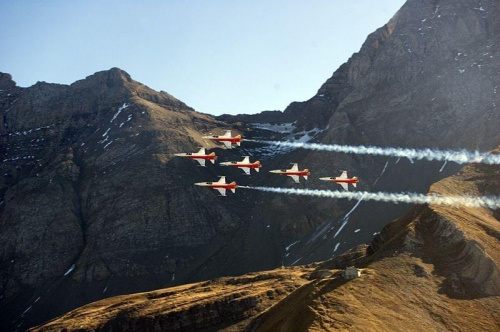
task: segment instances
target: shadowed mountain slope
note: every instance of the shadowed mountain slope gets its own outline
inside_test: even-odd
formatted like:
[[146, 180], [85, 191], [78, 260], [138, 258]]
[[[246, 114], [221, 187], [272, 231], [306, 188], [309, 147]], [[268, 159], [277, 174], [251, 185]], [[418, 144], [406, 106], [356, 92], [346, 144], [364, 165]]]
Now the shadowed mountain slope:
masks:
[[[223, 200], [210, 190], [193, 187], [192, 182], [216, 180], [220, 174], [243, 185], [261, 185], [338, 190], [338, 186], [318, 181], [318, 177], [339, 175], [342, 169], [360, 178], [359, 190], [427, 192], [431, 184], [459, 170], [456, 164], [283, 149], [244, 141], [240, 149], [214, 149], [220, 160], [241, 160], [246, 154], [264, 163], [259, 175], [243, 176], [241, 170], [211, 166], [203, 169], [190, 160], [173, 158], [174, 153], [217, 147], [201, 139], [202, 134], [230, 129], [249, 138], [280, 140], [284, 139], [342, 144], [491, 150], [500, 144], [499, 76], [499, 7], [494, 0], [409, 0], [387, 24], [370, 35], [359, 51], [340, 67], [309, 101], [292, 103], [284, 112], [268, 112], [252, 116], [216, 118], [197, 112], [165, 92], [157, 92], [131, 79], [128, 74], [117, 68], [95, 74], [68, 86], [40, 82], [29, 88], [18, 88], [8, 74], [0, 74], [0, 151], [2, 156], [0, 186], [0, 269], [0, 326], [26, 328], [84, 304], [114, 295], [144, 291], [217, 277], [327, 260], [363, 243], [369, 243], [387, 222], [407, 212], [412, 206], [274, 195], [241, 189]], [[308, 181], [297, 185], [266, 171], [287, 167], [293, 161], [313, 171]], [[268, 127], [269, 122], [289, 125], [277, 127]]]
[[[500, 326], [500, 230], [499, 211], [482, 208], [447, 207], [422, 205], [415, 207], [404, 216], [388, 224], [369, 246], [361, 246], [332, 260], [304, 267], [287, 268], [206, 282], [141, 294], [112, 298], [80, 308], [33, 330], [42, 331], [74, 330], [82, 326], [84, 330], [108, 331], [117, 330], [172, 330], [223, 329], [228, 331], [353, 330], [433, 331], [448, 330], [471, 330], [496, 331]], [[469, 165], [456, 175], [438, 182], [431, 187], [431, 192], [446, 195], [500, 195], [500, 171], [499, 166]], [[339, 276], [339, 269], [353, 264], [362, 268], [362, 277], [347, 282]]]

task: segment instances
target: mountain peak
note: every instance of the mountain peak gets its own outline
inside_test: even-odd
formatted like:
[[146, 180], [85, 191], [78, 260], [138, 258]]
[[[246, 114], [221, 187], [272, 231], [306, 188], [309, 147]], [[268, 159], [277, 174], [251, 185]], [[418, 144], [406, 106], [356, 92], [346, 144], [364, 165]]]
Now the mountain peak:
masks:
[[12, 76], [9, 74], [0, 72], [0, 90], [5, 90], [13, 88], [17, 85], [16, 84], [12, 79]]
[[105, 85], [109, 88], [114, 87], [121, 87], [128, 83], [134, 82], [131, 77], [128, 73], [116, 67], [110, 68], [112, 69], [97, 72], [89, 76], [84, 79], [77, 81], [71, 85], [75, 87], [83, 87], [89, 85]]

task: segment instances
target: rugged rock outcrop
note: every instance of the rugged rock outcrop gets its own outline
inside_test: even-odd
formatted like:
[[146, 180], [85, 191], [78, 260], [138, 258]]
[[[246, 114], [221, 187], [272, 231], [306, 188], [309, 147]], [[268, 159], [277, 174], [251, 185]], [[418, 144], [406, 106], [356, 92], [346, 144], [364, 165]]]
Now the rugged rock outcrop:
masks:
[[[400, 146], [415, 148], [477, 149], [485, 151], [495, 148], [500, 142], [500, 113], [498, 109], [500, 94], [496, 92], [500, 82], [500, 9], [494, 1], [466, 0], [413, 1], [409, 0], [387, 24], [370, 35], [359, 51], [337, 70], [310, 100], [290, 104], [276, 123], [295, 123], [295, 132], [300, 137], [314, 128], [324, 129], [319, 133], [312, 131], [316, 142], [355, 145]], [[290, 243], [301, 240], [287, 251], [286, 263], [304, 263], [325, 259], [352, 246], [354, 242], [367, 243], [383, 224], [408, 210], [409, 206], [361, 202], [346, 220], [345, 214], [356, 203], [334, 202], [327, 200], [316, 200], [307, 205], [311, 211], [321, 211], [322, 215], [313, 215], [293, 209], [279, 214], [286, 220], [294, 220], [279, 226], [290, 235]], [[369, 190], [426, 192], [430, 184], [459, 170], [457, 164], [421, 163], [403, 159], [347, 155], [301, 151], [290, 154], [288, 158], [314, 171], [308, 185], [316, 188], [331, 189], [331, 185], [315, 179], [320, 176], [337, 176], [341, 170], [346, 170], [362, 179], [360, 188]], [[294, 206], [305, 203], [300, 199], [288, 198], [271, 198], [274, 206]], [[362, 231], [347, 238], [341, 234], [334, 236], [344, 224], [343, 232]], [[259, 121], [256, 114], [249, 120], [254, 123]], [[246, 117], [234, 117], [239, 121], [247, 121]], [[298, 235], [309, 230], [308, 236]], [[224, 116], [225, 121], [230, 121], [231, 117]]]
[[[321, 143], [362, 144], [388, 146], [490, 149], [500, 143], [497, 85], [499, 81], [499, 8], [494, 1], [464, 0], [409, 0], [388, 24], [369, 36], [359, 52], [337, 70], [309, 101], [293, 103], [283, 112], [267, 112], [257, 116], [223, 117], [219, 120], [244, 122], [231, 125], [195, 111], [167, 93], [153, 91], [118, 69], [97, 73], [71, 85], [63, 85], [40, 82], [29, 88], [18, 88], [8, 74], [0, 74], [0, 109], [2, 116], [0, 151], [2, 156], [0, 186], [0, 288], [1, 326], [30, 326], [85, 303], [113, 295], [148, 290], [221, 276], [328, 259], [362, 243], [368, 243], [387, 221], [405, 213], [411, 206], [289, 197], [242, 190], [223, 201], [210, 191], [192, 187], [192, 182], [212, 180], [224, 174], [244, 185], [290, 186], [289, 179], [269, 175], [265, 170], [285, 167], [290, 162], [297, 162], [313, 171], [307, 187], [329, 189], [333, 187], [314, 179], [346, 169], [361, 179], [360, 189], [373, 190], [426, 192], [429, 185], [459, 169], [459, 165], [408, 161], [388, 158], [317, 153], [300, 150], [282, 150], [246, 142], [236, 151], [216, 150], [221, 159], [236, 160], [247, 154], [262, 160], [265, 167], [258, 177], [243, 177], [239, 170], [210, 167], [202, 169], [189, 161], [172, 158], [175, 152], [196, 150], [199, 146], [216, 147], [201, 140], [201, 134], [226, 129], [243, 132], [245, 136], [272, 139], [311, 137]], [[295, 130], [288, 134], [253, 128], [249, 123], [294, 123]]]
[[[209, 192], [193, 190], [192, 179], [205, 179], [201, 171], [194, 167], [188, 171], [181, 160], [172, 159], [175, 152], [192, 150], [202, 144], [201, 133], [218, 128], [220, 124], [211, 117], [197, 113], [165, 92], [156, 92], [130, 78], [127, 73], [115, 68], [88, 77], [69, 86], [40, 82], [29, 88], [17, 88], [8, 75], [1, 75], [3, 125], [1, 129], [2, 164], [0, 235], [0, 289], [4, 324], [23, 321], [18, 316], [35, 301], [43, 308], [44, 303], [52, 303], [51, 308], [38, 313], [36, 319], [46, 319], [55, 312], [61, 312], [92, 298], [105, 296], [105, 291], [122, 292], [130, 288], [131, 280], [142, 279], [134, 288], [138, 290], [163, 285], [175, 278], [175, 273], [190, 268], [195, 260], [206, 259], [224, 243], [221, 239], [231, 236], [239, 226], [238, 218]], [[110, 283], [116, 277], [124, 282], [113, 291]], [[78, 289], [86, 289], [93, 294], [81, 296]], [[69, 292], [73, 296], [54, 305]], [[31, 308], [22, 315], [29, 316]]]
[[[485, 208], [447, 207], [425, 205], [415, 207], [404, 216], [388, 224], [369, 246], [361, 246], [332, 260], [306, 267], [288, 268], [172, 288], [148, 293], [111, 298], [82, 307], [34, 329], [33, 331], [85, 330], [96, 331], [133, 330], [157, 330], [214, 329], [230, 331], [244, 331], [367, 330], [402, 330], [406, 331], [471, 330], [496, 331], [500, 325], [500, 236], [499, 211]], [[432, 192], [445, 195], [500, 195], [500, 166], [469, 165], [456, 175], [438, 182], [431, 187]], [[348, 281], [341, 278], [339, 269], [353, 264], [363, 270], [360, 278]]]

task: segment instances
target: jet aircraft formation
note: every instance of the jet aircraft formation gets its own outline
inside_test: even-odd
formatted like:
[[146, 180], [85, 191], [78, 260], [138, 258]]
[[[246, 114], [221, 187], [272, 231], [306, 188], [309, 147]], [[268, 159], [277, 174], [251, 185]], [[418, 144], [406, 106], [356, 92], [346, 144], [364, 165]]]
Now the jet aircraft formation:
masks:
[[[214, 189], [219, 191], [221, 196], [226, 196], [226, 191], [231, 190], [234, 194], [238, 186], [236, 182], [226, 183], [226, 176], [221, 176], [217, 182], [201, 182], [195, 183], [195, 185]], [[257, 173], [262, 166], [260, 161], [251, 162], [249, 157], [246, 155], [242, 161], [236, 161], [220, 162], [221, 166], [240, 168], [246, 175], [250, 175], [253, 168]], [[218, 135], [204, 136], [201, 138], [216, 141], [222, 143], [229, 149], [240, 145], [243, 140], [242, 135], [232, 136], [231, 130], [227, 130], [224, 135]], [[300, 183], [300, 176], [307, 180], [310, 173], [309, 169], [300, 170], [297, 163], [292, 163], [292, 167], [289, 169], [271, 170], [270, 173], [288, 176], [292, 178], [295, 183]], [[195, 160], [204, 168], [207, 160], [214, 164], [217, 157], [215, 152], [207, 154], [205, 148], [200, 148], [199, 152], [189, 153], [178, 153], [174, 155]], [[340, 184], [344, 190], [349, 190], [349, 183], [355, 188], [359, 180], [356, 176], [349, 178], [344, 170], [339, 177], [326, 177], [318, 178], [321, 180]]]

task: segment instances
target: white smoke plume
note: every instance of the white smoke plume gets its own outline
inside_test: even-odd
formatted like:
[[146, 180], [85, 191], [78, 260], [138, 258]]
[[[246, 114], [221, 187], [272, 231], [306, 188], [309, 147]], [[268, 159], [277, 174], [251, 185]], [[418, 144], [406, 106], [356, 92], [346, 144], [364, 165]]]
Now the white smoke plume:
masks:
[[407, 158], [411, 160], [445, 161], [454, 162], [459, 164], [472, 163], [495, 164], [500, 164], [500, 154], [483, 153], [478, 151], [456, 150], [420, 149], [367, 146], [355, 146], [332, 144], [306, 143], [299, 142], [277, 141], [256, 140], [248, 139], [248, 141], [286, 147], [299, 148], [320, 151], [324, 151], [344, 153], [350, 154], [387, 156], [401, 158]]
[[302, 189], [288, 188], [266, 187], [259, 187], [239, 186], [239, 188], [243, 188], [273, 193], [277, 193], [290, 195], [311, 196], [337, 199], [362, 200], [366, 201], [370, 200], [384, 202], [441, 205], [475, 207], [484, 207], [492, 209], [500, 209], [500, 196], [447, 196], [434, 194], [402, 193], [374, 192], [360, 192], [338, 191], [322, 190]]

